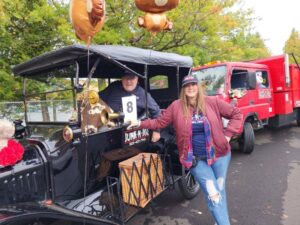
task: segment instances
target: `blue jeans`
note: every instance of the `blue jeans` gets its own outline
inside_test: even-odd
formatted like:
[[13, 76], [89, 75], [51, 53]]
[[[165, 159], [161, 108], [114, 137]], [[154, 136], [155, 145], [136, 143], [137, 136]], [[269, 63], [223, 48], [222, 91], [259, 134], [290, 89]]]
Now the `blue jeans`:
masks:
[[198, 160], [196, 167], [191, 168], [191, 172], [195, 179], [200, 185], [201, 189], [205, 196], [208, 206], [208, 207], [212, 214], [215, 220], [218, 225], [230, 225], [229, 217], [228, 213], [225, 187], [226, 175], [227, 177], [227, 172], [231, 157], [231, 152], [226, 155], [218, 158], [216, 162], [210, 166], [208, 166], [207, 162], [202, 160]]

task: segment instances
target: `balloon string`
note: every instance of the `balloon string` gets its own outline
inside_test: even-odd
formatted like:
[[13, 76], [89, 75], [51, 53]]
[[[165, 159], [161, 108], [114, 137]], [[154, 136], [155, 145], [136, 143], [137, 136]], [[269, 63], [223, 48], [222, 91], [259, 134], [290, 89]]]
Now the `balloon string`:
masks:
[[[85, 170], [84, 179], [84, 208], [86, 208], [86, 200], [87, 184], [87, 180], [88, 172], [87, 174], [88, 166], [87, 168], [88, 156], [88, 135], [86, 136], [85, 145], [85, 165], [84, 172]], [[87, 71], [89, 74], [90, 60], [90, 47], [91, 37], [88, 38], [87, 49]], [[89, 90], [89, 87], [90, 83], [88, 80], [87, 85], [87, 90]], [[86, 221], [84, 219], [84, 225], [86, 224]], [[89, 124], [89, 122], [87, 119], [87, 124]], [[88, 116], [85, 118], [89, 118]], [[89, 79], [88, 77], [87, 79]]]
[[[88, 54], [87, 59], [87, 70], [89, 74], [90, 60], [90, 48], [91, 38], [89, 35], [87, 45]], [[87, 87], [89, 91], [89, 86], [90, 82], [88, 80], [88, 84]]]

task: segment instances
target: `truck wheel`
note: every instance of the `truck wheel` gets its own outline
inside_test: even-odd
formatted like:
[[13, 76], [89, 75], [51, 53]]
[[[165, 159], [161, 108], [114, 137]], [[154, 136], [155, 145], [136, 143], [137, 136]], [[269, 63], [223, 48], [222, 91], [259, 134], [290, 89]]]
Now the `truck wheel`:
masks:
[[195, 197], [198, 193], [200, 189], [198, 182], [196, 182], [191, 173], [190, 170], [186, 170], [183, 166], [183, 172], [182, 178], [178, 181], [178, 185], [181, 193], [186, 199], [191, 199]]
[[240, 149], [243, 153], [250, 154], [254, 149], [254, 144], [255, 140], [253, 128], [251, 124], [252, 123], [246, 122], [245, 123], [243, 128], [243, 132], [241, 137], [239, 141], [239, 145]]

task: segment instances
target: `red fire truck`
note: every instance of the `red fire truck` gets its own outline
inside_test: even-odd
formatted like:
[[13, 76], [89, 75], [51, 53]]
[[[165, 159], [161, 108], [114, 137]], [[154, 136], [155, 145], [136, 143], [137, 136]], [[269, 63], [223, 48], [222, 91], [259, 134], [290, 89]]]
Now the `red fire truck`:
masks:
[[[192, 72], [200, 81], [205, 82], [206, 91], [207, 95], [217, 95], [227, 101], [235, 105], [240, 109], [244, 116], [244, 122], [242, 136], [236, 137], [240, 150], [245, 153], [250, 153], [253, 151], [255, 142], [254, 131], [267, 126], [274, 128], [289, 124], [295, 120], [300, 127], [300, 68], [298, 63], [294, 64], [289, 64], [289, 55], [283, 55], [266, 58], [245, 62], [216, 62], [203, 66], [195, 67]], [[223, 124], [226, 126], [226, 119]]]

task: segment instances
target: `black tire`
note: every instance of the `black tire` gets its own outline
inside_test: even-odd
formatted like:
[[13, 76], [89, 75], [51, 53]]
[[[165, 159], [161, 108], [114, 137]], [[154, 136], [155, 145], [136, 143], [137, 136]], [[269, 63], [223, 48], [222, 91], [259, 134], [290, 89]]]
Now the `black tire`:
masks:
[[239, 140], [239, 145], [241, 152], [245, 153], [246, 154], [250, 154], [253, 152], [254, 148], [255, 139], [254, 134], [253, 128], [250, 122], [245, 122], [243, 129], [243, 131], [242, 135]]
[[296, 122], [297, 122], [297, 126], [300, 126], [300, 120], [297, 119]]
[[183, 168], [183, 172], [182, 178], [178, 181], [178, 185], [181, 193], [184, 197], [184, 198], [189, 200], [190, 199], [194, 198], [198, 193], [200, 189], [200, 185], [196, 182], [191, 173], [190, 170], [187, 170]]

